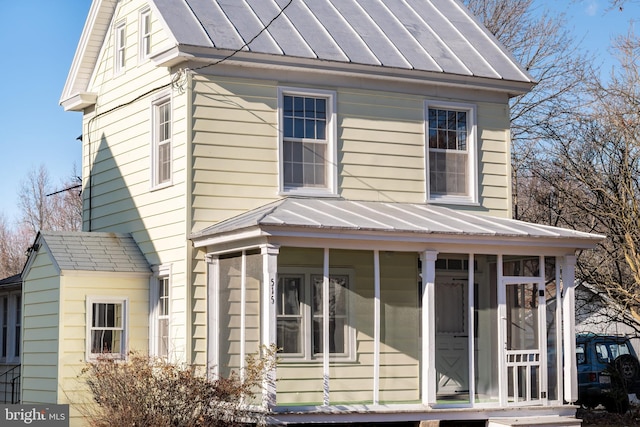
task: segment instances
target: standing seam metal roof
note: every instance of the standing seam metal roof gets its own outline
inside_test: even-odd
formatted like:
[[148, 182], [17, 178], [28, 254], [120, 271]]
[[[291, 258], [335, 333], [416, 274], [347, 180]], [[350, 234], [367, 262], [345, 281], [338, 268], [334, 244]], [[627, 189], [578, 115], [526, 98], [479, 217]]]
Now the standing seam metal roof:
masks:
[[[291, 5], [287, 0], [155, 0], [156, 6], [179, 45], [244, 51], [309, 59], [445, 73], [531, 83], [533, 79], [517, 63], [498, 41], [456, 0], [292, 0]], [[244, 45], [260, 33], [248, 46]], [[284, 13], [274, 20], [284, 7]], [[267, 25], [266, 31], [259, 33]]]
[[602, 236], [578, 231], [508, 219], [469, 213], [440, 206], [402, 203], [394, 203], [329, 199], [297, 198], [291, 197], [282, 199], [229, 219], [192, 234], [191, 239], [205, 238], [235, 232], [254, 227], [301, 227], [327, 230], [331, 229], [359, 231], [388, 232], [409, 232], [430, 235], [454, 235], [539, 238], [582, 239], [597, 242]]

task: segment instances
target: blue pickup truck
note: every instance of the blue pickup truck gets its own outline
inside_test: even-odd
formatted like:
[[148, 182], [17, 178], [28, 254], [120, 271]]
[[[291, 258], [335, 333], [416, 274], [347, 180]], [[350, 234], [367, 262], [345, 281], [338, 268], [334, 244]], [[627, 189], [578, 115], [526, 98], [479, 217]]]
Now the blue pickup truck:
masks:
[[576, 339], [576, 351], [579, 393], [579, 399], [578, 403], [586, 407], [592, 408], [602, 404], [609, 412], [624, 413], [629, 409], [629, 394], [640, 393], [640, 365], [636, 354], [628, 338], [610, 335], [586, 334], [577, 334]]

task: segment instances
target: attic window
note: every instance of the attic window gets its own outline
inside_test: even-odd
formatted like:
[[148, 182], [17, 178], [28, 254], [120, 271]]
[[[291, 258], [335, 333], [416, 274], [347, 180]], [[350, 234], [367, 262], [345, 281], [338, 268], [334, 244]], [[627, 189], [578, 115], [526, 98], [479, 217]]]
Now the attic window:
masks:
[[140, 16], [139, 20], [140, 24], [139, 33], [140, 37], [139, 41], [140, 51], [140, 59], [144, 59], [148, 57], [151, 51], [151, 12], [149, 9], [145, 9], [140, 12]]
[[125, 67], [125, 51], [126, 43], [125, 22], [121, 22], [116, 25], [114, 36], [115, 34], [115, 40], [114, 45], [115, 49], [114, 54], [115, 61], [114, 68], [114, 74], [119, 74], [123, 72]]

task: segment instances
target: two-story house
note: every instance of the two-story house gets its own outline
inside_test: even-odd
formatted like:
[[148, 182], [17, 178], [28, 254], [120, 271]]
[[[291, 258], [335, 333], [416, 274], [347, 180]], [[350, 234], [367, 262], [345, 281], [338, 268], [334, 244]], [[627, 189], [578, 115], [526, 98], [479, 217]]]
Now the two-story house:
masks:
[[94, 0], [60, 102], [66, 110], [82, 112], [84, 232], [39, 234], [24, 272], [23, 309], [22, 402], [75, 403], [88, 398], [77, 376], [84, 363], [105, 352], [124, 357], [132, 349], [209, 369], [216, 376], [243, 369], [245, 356], [273, 342], [281, 349], [272, 382], [265, 382], [263, 405], [273, 423], [404, 422], [475, 419], [493, 425], [512, 425], [515, 419], [572, 425], [577, 393], [574, 354], [574, 265], [577, 250], [593, 248], [601, 236], [511, 220], [509, 100], [532, 89], [533, 79], [457, 0]]

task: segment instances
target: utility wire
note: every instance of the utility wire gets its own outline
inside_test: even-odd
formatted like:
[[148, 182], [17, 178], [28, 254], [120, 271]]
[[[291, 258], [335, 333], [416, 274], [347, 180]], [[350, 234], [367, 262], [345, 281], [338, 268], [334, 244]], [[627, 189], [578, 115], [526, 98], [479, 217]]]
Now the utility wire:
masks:
[[191, 69], [191, 71], [195, 71], [209, 67], [217, 65], [231, 58], [240, 52], [246, 47], [250, 44], [256, 39], [274, 23], [284, 12], [288, 7], [292, 4], [293, 0], [289, 0], [289, 2], [280, 10], [278, 14], [273, 17], [256, 35], [247, 42], [237, 49], [228, 55], [210, 64], [205, 65]]
[[[153, 93], [172, 86], [178, 82], [182, 74], [182, 70], [178, 70], [180, 71], [172, 78], [171, 82], [149, 90], [126, 102], [99, 113], [92, 117], [87, 124], [87, 142], [89, 149], [89, 159], [91, 156], [91, 124], [98, 118], [119, 109], [132, 104], [141, 99]], [[293, 0], [289, 0], [287, 4], [252, 38], [240, 47], [226, 56], [212, 63], [195, 68], [190, 71], [194, 71], [217, 65], [231, 58], [241, 51], [251, 43], [272, 25], [284, 12], [288, 7], [292, 4]], [[92, 179], [90, 171], [89, 176], [89, 230], [91, 230], [91, 195]], [[64, 191], [70, 190], [66, 188]]]

